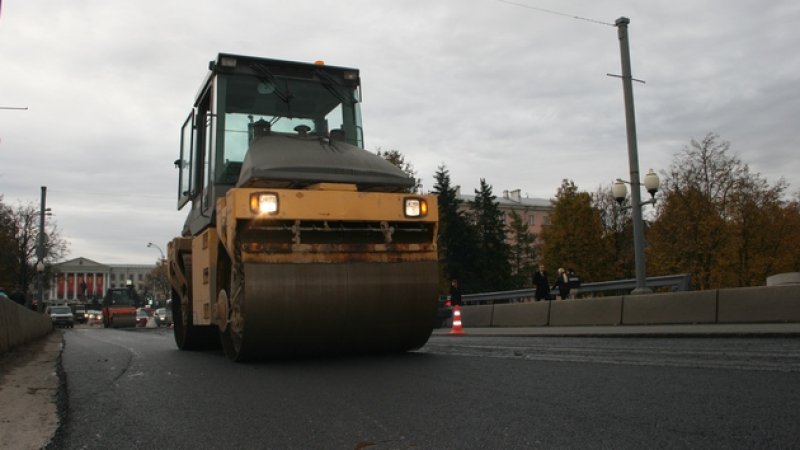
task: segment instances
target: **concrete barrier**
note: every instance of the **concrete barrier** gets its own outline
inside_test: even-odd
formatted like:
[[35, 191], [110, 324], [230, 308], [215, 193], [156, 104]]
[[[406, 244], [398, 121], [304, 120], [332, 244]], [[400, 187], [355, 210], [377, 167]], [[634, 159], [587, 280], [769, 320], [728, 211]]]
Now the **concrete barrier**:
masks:
[[800, 272], [789, 272], [787, 273], [782, 273], [767, 277], [766, 282], [766, 286], [775, 286], [791, 284], [800, 284]]
[[53, 330], [52, 322], [49, 316], [33, 311], [10, 300], [5, 298], [0, 298], [0, 354], [5, 353], [17, 346], [37, 339], [47, 334]]
[[490, 327], [492, 322], [493, 312], [495, 305], [475, 305], [473, 306], [461, 306], [461, 313], [462, 325], [464, 328], [473, 327]]
[[506, 304], [498, 304], [494, 306], [494, 314], [491, 325], [497, 327], [519, 327], [542, 326], [548, 325], [550, 305], [553, 302], [545, 301], [533, 302]]
[[622, 318], [622, 306], [623, 298], [620, 296], [587, 299], [551, 301], [549, 325], [554, 326], [606, 325], [617, 325], [621, 324]]
[[627, 296], [623, 297], [622, 316], [622, 323], [626, 325], [715, 323], [716, 322], [717, 290], [695, 291], [668, 293]]
[[718, 305], [718, 323], [792, 322], [800, 322], [800, 285], [774, 286], [724, 289], [719, 290]]

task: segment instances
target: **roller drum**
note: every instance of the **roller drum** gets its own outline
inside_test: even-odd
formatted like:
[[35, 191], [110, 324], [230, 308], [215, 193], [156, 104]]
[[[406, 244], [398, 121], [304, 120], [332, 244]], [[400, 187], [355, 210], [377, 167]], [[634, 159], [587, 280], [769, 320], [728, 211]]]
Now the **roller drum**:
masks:
[[435, 315], [437, 292], [437, 267], [435, 261], [390, 263], [284, 264], [242, 263], [243, 278], [239, 287], [231, 285], [231, 325], [227, 331], [226, 355], [235, 360], [294, 355], [392, 352], [415, 349], [424, 345], [431, 334]]

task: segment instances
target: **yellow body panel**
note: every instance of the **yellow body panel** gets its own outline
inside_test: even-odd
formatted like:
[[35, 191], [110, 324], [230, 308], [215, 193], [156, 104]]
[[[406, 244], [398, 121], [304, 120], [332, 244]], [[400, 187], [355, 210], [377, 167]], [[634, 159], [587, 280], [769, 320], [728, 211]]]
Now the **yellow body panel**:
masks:
[[198, 325], [206, 325], [211, 324], [211, 302], [216, 300], [216, 265], [218, 250], [218, 240], [216, 230], [211, 227], [192, 239], [192, 300], [193, 304], [192, 311], [193, 324]]

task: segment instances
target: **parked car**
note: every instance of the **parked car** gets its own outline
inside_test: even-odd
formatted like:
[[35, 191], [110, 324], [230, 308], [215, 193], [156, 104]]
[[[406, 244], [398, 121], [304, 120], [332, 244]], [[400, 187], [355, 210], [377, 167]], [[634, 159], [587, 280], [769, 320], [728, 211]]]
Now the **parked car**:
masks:
[[451, 301], [449, 295], [440, 295], [438, 298], [437, 311], [436, 318], [434, 323], [434, 327], [441, 328], [447, 326], [448, 320], [452, 317], [453, 311]]
[[171, 309], [165, 308], [159, 308], [154, 312], [154, 317], [158, 326], [162, 326], [163, 325], [168, 326], [172, 325], [173, 321], [172, 313]]
[[152, 315], [151, 311], [145, 308], [138, 308], [136, 311], [136, 327], [146, 327], [149, 319]]
[[54, 326], [59, 327], [70, 328], [74, 327], [74, 315], [70, 307], [65, 305], [66, 306], [51, 306], [44, 312], [49, 315]]
[[77, 305], [79, 306], [75, 306], [73, 313], [74, 315], [75, 321], [79, 323], [85, 323], [87, 322], [86, 311], [85, 306], [81, 305]]

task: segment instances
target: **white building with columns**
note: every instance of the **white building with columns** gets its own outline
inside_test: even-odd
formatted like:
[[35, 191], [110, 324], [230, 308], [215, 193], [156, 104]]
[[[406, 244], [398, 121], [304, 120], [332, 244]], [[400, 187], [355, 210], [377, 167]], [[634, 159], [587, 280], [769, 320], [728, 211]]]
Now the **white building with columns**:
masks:
[[45, 296], [49, 303], [90, 303], [94, 299], [101, 299], [106, 289], [124, 287], [130, 282], [139, 293], [147, 290], [146, 280], [149, 273], [154, 269], [156, 265], [132, 265], [102, 264], [86, 258], [80, 257], [51, 266], [54, 274]]

